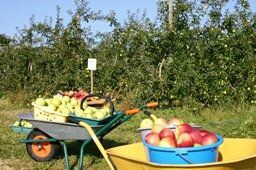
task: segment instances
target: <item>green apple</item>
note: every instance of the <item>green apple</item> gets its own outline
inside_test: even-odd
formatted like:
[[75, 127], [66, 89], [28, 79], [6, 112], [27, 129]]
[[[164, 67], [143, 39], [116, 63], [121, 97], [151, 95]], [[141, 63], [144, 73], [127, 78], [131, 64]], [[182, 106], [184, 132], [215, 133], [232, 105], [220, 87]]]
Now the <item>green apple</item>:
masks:
[[66, 105], [62, 104], [61, 104], [58, 109], [62, 112], [62, 109], [63, 111], [66, 107]]
[[54, 111], [58, 110], [57, 109], [57, 108], [54, 104], [50, 104], [49, 106], [48, 104], [48, 108], [49, 108]]
[[70, 109], [70, 110], [74, 110], [74, 107], [69, 103], [67, 103], [66, 107]]
[[30, 123], [26, 121], [25, 122], [24, 127], [31, 128], [34, 126]]
[[37, 98], [35, 102], [37, 105], [44, 106], [46, 105], [46, 101], [42, 98]]
[[58, 98], [53, 98], [51, 103], [57, 107], [59, 107], [61, 104], [61, 100]]
[[90, 107], [92, 111], [93, 115], [94, 114], [98, 111], [98, 109], [94, 107]]
[[152, 120], [147, 118], [148, 119], [143, 119], [140, 124], [140, 128], [152, 128], [152, 127], [154, 123]]
[[23, 119], [20, 124], [20, 126], [24, 127], [25, 125], [25, 121]]
[[91, 119], [95, 119], [92, 115], [92, 114], [87, 113], [86, 115], [85, 113], [85, 118]]
[[75, 112], [75, 115], [82, 117], [84, 116], [84, 111], [78, 108]]
[[50, 105], [52, 100], [53, 99], [48, 98], [46, 100], [45, 98], [45, 102], [48, 104], [46, 105]]
[[99, 110], [96, 112], [95, 113], [96, 119], [100, 120], [104, 118], [105, 118], [104, 113], [103, 111]]
[[73, 106], [77, 106], [78, 104], [78, 100], [77, 99], [73, 97], [72, 99], [71, 97], [70, 104]]
[[110, 109], [107, 107], [105, 107], [101, 109], [104, 114], [105, 118], [110, 112]]
[[83, 103], [83, 107], [82, 105], [83, 109], [86, 109], [88, 106], [88, 104], [85, 100]]
[[93, 114], [93, 110], [92, 107], [86, 107], [88, 108], [84, 109], [84, 113], [89, 114]]
[[63, 114], [61, 115], [68, 116], [70, 115], [70, 110], [68, 108], [64, 108], [61, 113]]
[[20, 122], [19, 121], [15, 121], [15, 123], [11, 126], [20, 126]]
[[67, 103], [69, 103], [71, 99], [70, 98], [69, 96], [63, 96], [63, 100]]

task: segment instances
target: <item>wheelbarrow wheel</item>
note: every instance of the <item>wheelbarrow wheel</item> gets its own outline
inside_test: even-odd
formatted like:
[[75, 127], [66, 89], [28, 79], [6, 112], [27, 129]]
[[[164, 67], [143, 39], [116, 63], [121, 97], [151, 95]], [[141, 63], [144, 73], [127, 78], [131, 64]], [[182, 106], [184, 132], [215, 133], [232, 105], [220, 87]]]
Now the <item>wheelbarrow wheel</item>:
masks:
[[[44, 162], [49, 161], [54, 158], [56, 158], [60, 155], [61, 149], [60, 143], [58, 142], [39, 142], [41, 143], [36, 142], [32, 143], [26, 143], [26, 149], [30, 157], [36, 161], [40, 162]], [[28, 139], [37, 140], [48, 139], [49, 137], [49, 136], [42, 132], [37, 130], [32, 130], [34, 131], [31, 131], [27, 138]]]

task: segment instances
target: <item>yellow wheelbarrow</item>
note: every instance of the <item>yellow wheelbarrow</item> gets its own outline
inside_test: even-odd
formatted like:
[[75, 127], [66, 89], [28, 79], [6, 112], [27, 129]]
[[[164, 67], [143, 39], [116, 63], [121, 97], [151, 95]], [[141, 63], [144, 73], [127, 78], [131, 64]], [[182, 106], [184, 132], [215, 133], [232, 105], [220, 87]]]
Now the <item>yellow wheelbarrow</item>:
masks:
[[[146, 153], [145, 148], [141, 142], [139, 143], [132, 144], [115, 147], [107, 150], [104, 149], [91, 127], [84, 122], [80, 122], [80, 125], [86, 128], [108, 164], [111, 170], [115, 169], [126, 170], [185, 170], [189, 169], [198, 170], [251, 170], [256, 169], [256, 139], [232, 138], [224, 138], [224, 142], [219, 148], [219, 154], [218, 161], [213, 163], [201, 164], [178, 165], [172, 164], [158, 164], [149, 162]], [[136, 113], [140, 110], [127, 111], [127, 114]]]
[[181, 170], [185, 170], [189, 169], [196, 170], [243, 170], [247, 169], [248, 170], [252, 170], [256, 169], [256, 139], [227, 138], [224, 138], [224, 142], [219, 148], [219, 159], [217, 162], [204, 164], [179, 165], [175, 165], [167, 164], [169, 165], [162, 164], [158, 164], [152, 163], [147, 160], [147, 156], [144, 147], [142, 143], [138, 143], [132, 144], [111, 148], [106, 151], [113, 163], [116, 169], [124, 170], [128, 169], [137, 170]]

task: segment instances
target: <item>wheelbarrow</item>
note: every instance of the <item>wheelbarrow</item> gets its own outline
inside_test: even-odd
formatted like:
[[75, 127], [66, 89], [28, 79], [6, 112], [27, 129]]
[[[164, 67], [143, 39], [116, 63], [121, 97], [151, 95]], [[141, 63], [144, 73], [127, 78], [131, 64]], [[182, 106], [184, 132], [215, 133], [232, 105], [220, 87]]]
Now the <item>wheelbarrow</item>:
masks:
[[[33, 118], [33, 113], [25, 114], [20, 114], [19, 117], [20, 119], [25, 120], [32, 124], [34, 128], [30, 130], [30, 132], [26, 139], [21, 139], [20, 142], [26, 144], [26, 149], [30, 157], [35, 160], [41, 162], [50, 160], [59, 155], [62, 147], [64, 152], [64, 156], [66, 167], [66, 169], [70, 169], [68, 157], [68, 152], [65, 140], [76, 140], [82, 142], [80, 149], [79, 169], [82, 169], [84, 152], [85, 147], [93, 140], [98, 142], [99, 144], [96, 143], [101, 152], [102, 151], [104, 158], [106, 155], [103, 148], [99, 141], [107, 134], [113, 130], [133, 116], [133, 110], [125, 112], [120, 111], [118, 112], [114, 112], [113, 104], [110, 100], [106, 98], [112, 107], [111, 112], [113, 112], [112, 116], [106, 121], [102, 125], [100, 121], [94, 125], [89, 124], [93, 122], [91, 122], [86, 119], [79, 118], [75, 116], [67, 117], [71, 122], [54, 122], [43, 120], [38, 120]], [[138, 110], [144, 110], [148, 108], [152, 108], [157, 106], [159, 104], [156, 102], [143, 105]], [[110, 166], [113, 164], [106, 158], [109, 165]], [[82, 108], [82, 101], [81, 106]]]
[[158, 164], [149, 162], [146, 154], [145, 149], [142, 143], [138, 143], [126, 145], [108, 149], [106, 152], [109, 157], [112, 161], [116, 169], [122, 169], [145, 170], [186, 170], [188, 169], [197, 170], [251, 170], [256, 169], [256, 139], [231, 138], [224, 138], [224, 142], [219, 148], [219, 154], [218, 161], [213, 163], [191, 164], [187, 165], [163, 164]]

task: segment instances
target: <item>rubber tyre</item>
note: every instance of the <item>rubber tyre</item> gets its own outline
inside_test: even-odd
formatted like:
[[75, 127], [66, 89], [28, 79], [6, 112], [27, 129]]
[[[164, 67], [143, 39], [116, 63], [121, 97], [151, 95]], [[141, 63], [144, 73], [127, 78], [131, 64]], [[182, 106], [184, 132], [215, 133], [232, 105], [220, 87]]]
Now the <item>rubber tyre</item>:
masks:
[[[26, 148], [27, 152], [32, 159], [39, 162], [43, 162], [50, 161], [51, 159], [59, 157], [61, 152], [61, 147], [59, 142], [43, 142], [41, 143], [26, 143]], [[49, 138], [49, 136], [40, 131], [36, 130], [34, 130], [30, 132], [27, 138], [28, 139], [35, 139], [33, 140], [45, 139]]]

